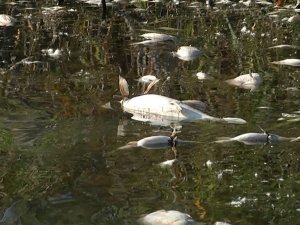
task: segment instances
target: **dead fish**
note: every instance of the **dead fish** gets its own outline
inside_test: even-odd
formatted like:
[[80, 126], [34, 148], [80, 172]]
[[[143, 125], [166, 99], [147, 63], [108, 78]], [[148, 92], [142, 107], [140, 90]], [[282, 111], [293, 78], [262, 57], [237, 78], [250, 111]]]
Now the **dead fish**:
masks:
[[54, 195], [56, 196], [50, 196], [48, 197], [48, 201], [52, 204], [60, 204], [68, 202], [71, 202], [76, 200], [74, 195], [72, 193], [68, 192], [69, 193]]
[[28, 210], [28, 207], [25, 201], [21, 200], [19, 200], [15, 202], [9, 207], [4, 211], [3, 216], [0, 221], [0, 224], [16, 224], [19, 220], [21, 216], [25, 214]]
[[184, 61], [190, 61], [194, 60], [199, 57], [203, 54], [202, 50], [199, 49], [195, 47], [189, 46], [182, 46], [178, 48], [177, 52], [172, 52], [173, 56], [178, 58]]
[[274, 61], [272, 62], [273, 64], [282, 65], [296, 66], [300, 66], [300, 59], [283, 59], [285, 60], [278, 61]]
[[164, 136], [160, 135], [162, 136], [152, 136], [144, 138], [138, 141], [133, 141], [126, 143], [128, 144], [119, 148], [120, 149], [125, 149], [137, 147], [141, 147], [147, 149], [156, 149], [165, 148], [170, 146], [177, 145], [178, 140], [177, 139], [177, 138], [170, 136]]
[[138, 220], [139, 223], [143, 225], [200, 225], [200, 223], [196, 221], [188, 214], [184, 213], [174, 210], [160, 210], [153, 212], [142, 217]]
[[46, 64], [46, 62], [40, 61], [32, 61], [30, 60], [34, 57], [28, 57], [26, 58], [25, 58], [11, 66], [9, 69], [11, 70], [15, 69], [19, 66], [24, 65], [25, 67], [25, 65], [40, 64]]
[[57, 58], [61, 57], [62, 53], [62, 50], [58, 49], [55, 50], [51, 48], [49, 49], [43, 49], [42, 52], [47, 55], [55, 59], [59, 59]]
[[174, 36], [166, 34], [158, 33], [154, 33], [155, 32], [151, 33], [145, 33], [141, 35], [144, 38], [148, 40], [151, 40], [159, 42], [164, 41], [172, 41], [176, 42], [177, 40], [178, 39]]
[[246, 133], [232, 138], [228, 137], [218, 138], [220, 139], [214, 142], [217, 143], [222, 143], [231, 142], [235, 141], [243, 143], [247, 145], [254, 145], [272, 143], [284, 141], [291, 141], [295, 139], [296, 138], [289, 138], [283, 137], [275, 134], [271, 134], [264, 132], [266, 133]]
[[137, 80], [139, 83], [148, 84], [156, 80], [158, 80], [158, 78], [156, 76], [152, 75], [148, 74], [150, 75], [146, 75], [139, 78]]
[[214, 225], [232, 225], [230, 224], [225, 222], [221, 222], [217, 221], [217, 223], [216, 221]]
[[[129, 90], [127, 82], [123, 77], [119, 76], [119, 85], [120, 91], [124, 99], [120, 101], [124, 112], [132, 114], [132, 119], [143, 121], [147, 121], [151, 122], [151, 120], [157, 121], [164, 120], [172, 122], [189, 121], [206, 120], [242, 124], [246, 123], [246, 121], [242, 119], [238, 118], [225, 117], [223, 118], [218, 118], [210, 116], [190, 106], [184, 102], [164, 96], [160, 95], [152, 94], [145, 94], [137, 97], [129, 98]], [[149, 86], [152, 84], [150, 82]]]
[[0, 14], [0, 26], [6, 26], [4, 27], [10, 26], [14, 26], [14, 25], [17, 21], [14, 17], [4, 14]]
[[166, 169], [172, 167], [174, 163], [178, 161], [177, 159], [173, 159], [171, 160], [167, 160], [158, 164], [159, 167], [163, 169]]
[[300, 21], [300, 15], [295, 15], [290, 17], [289, 17], [287, 21], [290, 23], [299, 23]]
[[241, 75], [233, 79], [226, 80], [225, 82], [231, 85], [239, 87], [245, 89], [249, 89], [252, 91], [256, 90], [258, 87], [262, 82], [262, 80], [259, 74], [257, 73], [251, 73], [247, 74]]
[[300, 49], [300, 46], [293, 45], [283, 44], [282, 45], [278, 45], [269, 47], [269, 49], [290, 49], [288, 48], [295, 49]]
[[197, 72], [196, 75], [197, 79], [200, 80], [207, 80], [214, 79], [206, 73], [202, 72]]
[[158, 33], [154, 33], [155, 32], [151, 33], [146, 33], [141, 35], [141, 37], [145, 38], [146, 40], [138, 42], [132, 43], [132, 45], [138, 45], [143, 44], [145, 45], [159, 43], [163, 42], [170, 41], [176, 42], [177, 40], [178, 39], [174, 36], [166, 34]]

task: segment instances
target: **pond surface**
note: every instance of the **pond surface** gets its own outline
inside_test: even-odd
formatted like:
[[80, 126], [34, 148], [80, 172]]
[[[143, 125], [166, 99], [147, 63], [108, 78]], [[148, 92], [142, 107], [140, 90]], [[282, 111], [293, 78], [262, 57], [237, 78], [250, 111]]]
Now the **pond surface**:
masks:
[[[136, 224], [139, 216], [161, 209], [176, 210], [190, 214], [196, 220], [208, 225], [220, 221], [241, 225], [256, 224], [300, 224], [300, 162], [299, 141], [248, 145], [238, 142], [214, 143], [221, 137], [234, 137], [244, 133], [268, 131], [284, 137], [300, 137], [300, 71], [298, 66], [276, 65], [271, 62], [292, 58], [300, 59], [300, 24], [288, 22], [288, 18], [296, 14], [293, 9], [279, 10], [267, 5], [248, 8], [242, 4], [228, 5], [217, 4], [210, 10], [200, 3], [184, 2], [135, 2], [130, 5], [120, 4], [107, 4], [106, 19], [103, 19], [102, 7], [85, 1], [67, 1], [55, 10], [47, 7], [58, 6], [56, 1], [5, 1], [0, 1], [0, 14], [8, 14], [18, 19], [13, 27], [0, 27], [0, 207], [2, 214], [0, 224]], [[119, 149], [128, 142], [156, 135], [170, 135], [173, 129], [167, 124], [153, 124], [134, 120], [122, 112], [121, 105], [112, 97], [119, 94], [118, 78], [121, 74], [128, 82], [131, 94], [141, 94], [141, 87], [135, 79], [150, 73], [161, 79], [155, 93], [181, 100], [194, 99], [204, 101], [207, 106], [205, 113], [217, 117], [241, 117], [248, 122], [242, 125], [208, 121], [187, 122], [180, 124], [178, 138], [189, 141], [174, 148], [146, 149], [141, 148]], [[259, 87], [252, 91], [229, 85], [225, 80], [249, 73], [258, 73], [263, 81]], [[171, 52], [184, 45], [189, 45], [202, 49], [204, 53], [200, 58], [187, 62], [174, 57]], [[154, 32], [174, 35], [178, 40], [147, 45], [134, 43], [144, 40], [140, 35], [148, 32]], [[215, 79], [199, 81], [194, 74], [203, 71]], [[176, 158], [176, 162], [169, 169], [160, 168], [159, 163]], [[268, 48], [281, 44], [293, 45], [293, 48]], [[49, 49], [60, 50], [54, 55]], [[104, 107], [108, 102], [113, 107]]]

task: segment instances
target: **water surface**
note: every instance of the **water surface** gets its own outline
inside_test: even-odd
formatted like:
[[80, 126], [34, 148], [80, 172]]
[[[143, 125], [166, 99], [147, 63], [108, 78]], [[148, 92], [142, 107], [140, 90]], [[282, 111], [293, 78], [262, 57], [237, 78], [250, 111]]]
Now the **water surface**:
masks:
[[[278, 19], [270, 18], [268, 14], [273, 8], [256, 6], [250, 10], [243, 6], [227, 6], [210, 9], [189, 7], [189, 1], [176, 5], [172, 2], [158, 3], [136, 3], [130, 6], [118, 5], [108, 6], [106, 20], [102, 20], [103, 10], [96, 5], [75, 1], [66, 1], [58, 11], [44, 9], [56, 5], [56, 1], [1, 1], [0, 12], [14, 16], [18, 21], [14, 27], [0, 28], [0, 166], [0, 205], [2, 212], [10, 212], [10, 220], [2, 218], [2, 223], [46, 224], [135, 224], [140, 215], [162, 209], [171, 209], [189, 213], [194, 219], [209, 225], [221, 220], [233, 224], [299, 224], [300, 203], [299, 174], [299, 142], [289, 142], [261, 145], [246, 145], [239, 143], [213, 144], [218, 137], [232, 137], [249, 132], [261, 132], [259, 126], [268, 131], [286, 137], [300, 137], [299, 118], [299, 83], [300, 68], [274, 65], [270, 62], [290, 58], [300, 58], [299, 49], [269, 49], [269, 47], [281, 44], [300, 45], [298, 24], [287, 23], [283, 19], [294, 14], [291, 10], [278, 13]], [[118, 101], [113, 100], [113, 95], [118, 94], [118, 76], [122, 75], [129, 82], [131, 94], [139, 94], [141, 90], [135, 79], [150, 73], [166, 82], [158, 88], [157, 93], [181, 100], [198, 99], [207, 103], [206, 113], [218, 117], [241, 117], [249, 122], [245, 125], [237, 125], [204, 121], [183, 124], [178, 138], [197, 142], [176, 146], [178, 162], [170, 169], [161, 169], [156, 165], [175, 156], [172, 148], [151, 150], [141, 148], [122, 150], [117, 149], [131, 141], [154, 135], [170, 135], [172, 128], [132, 120], [128, 115], [123, 114]], [[222, 81], [251, 72], [259, 73], [263, 80], [262, 85], [253, 92], [228, 85]], [[131, 44], [143, 40], [139, 35], [146, 32], [160, 32], [176, 36], [179, 41], [146, 46]], [[175, 51], [180, 45], [191, 45], [202, 49], [205, 55], [193, 62], [184, 62], [172, 56], [171, 51]], [[200, 71], [208, 73], [214, 80], [198, 81], [194, 75]], [[51, 48], [62, 50], [60, 57], [53, 57], [43, 51]], [[106, 109], [101, 106], [110, 101], [114, 109]], [[241, 32], [244, 25], [248, 31]]]

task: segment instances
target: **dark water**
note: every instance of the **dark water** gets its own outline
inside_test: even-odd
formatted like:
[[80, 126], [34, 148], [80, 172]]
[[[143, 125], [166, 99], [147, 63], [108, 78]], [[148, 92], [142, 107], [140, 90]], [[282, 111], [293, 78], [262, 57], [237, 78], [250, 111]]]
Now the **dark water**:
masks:
[[[298, 137], [300, 133], [299, 120], [300, 114], [299, 67], [274, 65], [270, 62], [288, 58], [300, 58], [300, 49], [267, 49], [273, 45], [287, 44], [300, 46], [299, 25], [286, 22], [281, 19], [294, 15], [292, 11], [280, 11], [278, 19], [270, 18], [267, 13], [275, 11], [272, 7], [258, 7], [253, 8], [221, 6], [212, 10], [189, 7], [190, 1], [175, 6], [173, 2], [157, 3], [136, 3], [130, 6], [118, 5], [108, 6], [106, 20], [102, 20], [103, 13], [97, 5], [86, 4], [82, 2], [66, 1], [58, 12], [46, 11], [45, 7], [55, 6], [57, 1], [1, 1], [0, 12], [14, 16], [18, 21], [14, 27], [0, 28], [0, 206], [4, 215], [1, 224], [135, 224], [140, 215], [162, 209], [171, 209], [189, 213], [194, 219], [207, 224], [212, 224], [216, 221], [224, 221], [235, 224], [300, 224], [300, 163], [299, 142], [286, 142], [262, 145], [245, 145], [241, 143], [212, 143], [219, 137], [232, 137], [249, 132], [261, 132], [259, 126], [270, 132], [286, 137]], [[190, 99], [204, 100], [207, 104], [207, 114], [219, 117], [229, 116], [247, 119], [247, 125], [238, 125], [203, 121], [183, 124], [178, 138], [198, 142], [176, 146], [178, 162], [170, 169], [159, 168], [158, 164], [175, 157], [172, 148], [151, 150], [142, 148], [117, 150], [130, 141], [154, 135], [169, 135], [172, 128], [134, 121], [124, 114], [112, 96], [118, 92], [118, 74], [127, 78], [132, 94], [141, 92], [135, 79], [150, 73], [163, 80], [170, 77], [158, 90], [160, 94], [181, 100]], [[222, 81], [251, 71], [259, 73], [263, 80], [262, 86], [252, 92], [231, 86]], [[131, 45], [143, 39], [139, 35], [150, 31], [175, 35], [179, 42], [151, 45]], [[205, 55], [192, 62], [184, 62], [172, 57], [170, 53], [182, 45], [190, 45], [203, 49]], [[192, 75], [202, 70], [216, 79], [199, 81]], [[62, 50], [61, 56], [54, 58], [41, 51], [49, 48]], [[112, 111], [101, 106], [110, 101], [114, 107]], [[250, 33], [240, 32], [245, 25]]]

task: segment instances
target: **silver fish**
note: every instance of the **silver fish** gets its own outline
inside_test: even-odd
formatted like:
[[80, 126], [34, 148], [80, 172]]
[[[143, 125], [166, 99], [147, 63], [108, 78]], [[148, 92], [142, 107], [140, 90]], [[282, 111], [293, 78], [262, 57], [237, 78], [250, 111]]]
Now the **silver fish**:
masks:
[[138, 220], [139, 223], [143, 225], [199, 225], [200, 223], [196, 221], [188, 214], [184, 213], [174, 210], [160, 210], [153, 212], [142, 217]]
[[140, 121], [156, 123], [160, 123], [168, 125], [173, 122], [190, 121], [205, 120], [225, 122], [231, 123], [242, 124], [246, 123], [246, 121], [242, 119], [238, 118], [232, 118], [228, 117], [224, 118], [217, 118], [206, 114], [192, 107], [184, 102], [164, 96], [153, 94], [148, 94], [135, 97], [129, 99], [129, 92], [128, 85], [126, 81], [123, 77], [119, 76], [119, 83], [120, 91], [123, 97], [123, 100], [121, 100], [122, 107], [124, 111], [133, 115], [132, 118], [133, 119]]
[[17, 21], [14, 17], [4, 14], [0, 14], [0, 26], [14, 26], [14, 25]]
[[178, 58], [184, 61], [190, 61], [194, 60], [199, 57], [203, 54], [202, 50], [199, 49], [195, 47], [189, 46], [180, 46], [176, 52], [172, 52], [173, 56]]
[[174, 144], [176, 145], [177, 141], [178, 140], [173, 140], [173, 138], [169, 136], [151, 136], [142, 139], [138, 141], [132, 141], [128, 143], [126, 143], [128, 144], [119, 148], [120, 149], [125, 149], [137, 147], [140, 147], [148, 149], [156, 149], [165, 148]]
[[288, 138], [280, 136], [275, 134], [261, 133], [244, 133], [246, 134], [239, 135], [235, 137], [231, 138], [229, 137], [221, 138], [218, 140], [214, 142], [216, 143], [220, 143], [231, 142], [235, 141], [243, 143], [247, 145], [254, 145], [271, 143], [283, 141], [291, 141], [295, 139], [296, 138]]
[[281, 65], [298, 66], [300, 66], [300, 59], [283, 59], [285, 60], [275, 61], [271, 62], [274, 64]]
[[233, 79], [226, 80], [225, 82], [231, 85], [239, 87], [245, 89], [249, 89], [252, 91], [256, 90], [258, 87], [262, 82], [262, 80], [259, 74], [257, 73], [251, 73], [247, 74], [241, 75]]

